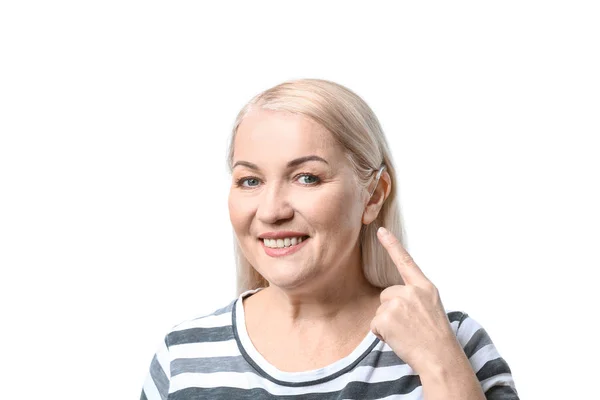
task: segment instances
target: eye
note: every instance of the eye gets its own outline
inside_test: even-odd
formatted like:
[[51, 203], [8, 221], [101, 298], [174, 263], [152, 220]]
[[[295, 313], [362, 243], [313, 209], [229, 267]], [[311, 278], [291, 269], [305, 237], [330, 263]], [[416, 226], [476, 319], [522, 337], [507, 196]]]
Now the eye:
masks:
[[299, 182], [305, 185], [313, 185], [320, 182], [320, 180], [317, 176], [310, 174], [303, 174], [298, 177]]
[[260, 184], [260, 180], [258, 178], [254, 177], [246, 177], [240, 179], [236, 181], [237, 186], [248, 188], [252, 188], [257, 186]]

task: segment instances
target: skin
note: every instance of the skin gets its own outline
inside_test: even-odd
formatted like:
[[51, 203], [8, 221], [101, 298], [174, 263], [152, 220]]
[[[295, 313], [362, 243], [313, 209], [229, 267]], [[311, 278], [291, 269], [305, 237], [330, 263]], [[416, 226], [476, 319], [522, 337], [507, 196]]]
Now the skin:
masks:
[[[304, 116], [269, 110], [255, 110], [248, 114], [239, 126], [234, 143], [232, 182], [229, 198], [230, 219], [241, 248], [248, 261], [269, 282], [269, 286], [244, 300], [247, 330], [254, 345], [265, 359], [280, 370], [292, 372], [320, 368], [349, 355], [371, 330], [383, 340], [420, 375], [426, 399], [484, 399], [479, 383], [451, 329], [436, 288], [425, 276], [396, 238], [380, 230], [378, 237], [396, 265], [406, 283], [382, 290], [371, 285], [362, 273], [358, 236], [362, 225], [372, 223], [392, 189], [390, 176], [384, 171], [376, 188], [360, 186], [342, 148], [325, 128]], [[301, 232], [309, 236], [302, 249], [285, 257], [272, 257], [266, 254], [259, 236], [264, 233], [284, 230]], [[291, 167], [289, 162], [308, 156], [316, 156], [325, 161], [310, 160]], [[369, 189], [376, 189], [370, 198]]]
[[382, 227], [378, 229], [377, 237], [392, 259], [404, 281], [405, 285], [394, 285], [383, 290], [380, 295], [381, 303], [371, 323], [371, 330], [392, 348], [397, 355], [409, 364], [420, 377], [425, 399], [459, 399], [484, 400], [485, 396], [470, 363], [451, 329], [437, 289], [432, 282], [428, 279], [396, 237]]

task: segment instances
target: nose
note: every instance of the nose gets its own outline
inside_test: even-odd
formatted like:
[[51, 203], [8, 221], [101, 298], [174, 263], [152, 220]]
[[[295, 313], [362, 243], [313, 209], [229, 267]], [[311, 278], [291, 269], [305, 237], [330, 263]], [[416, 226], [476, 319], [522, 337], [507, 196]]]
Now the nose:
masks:
[[266, 185], [261, 194], [256, 212], [256, 216], [259, 221], [265, 224], [274, 224], [291, 219], [294, 215], [294, 211], [289, 201], [289, 197], [286, 189], [279, 185], [273, 183], [270, 185]]

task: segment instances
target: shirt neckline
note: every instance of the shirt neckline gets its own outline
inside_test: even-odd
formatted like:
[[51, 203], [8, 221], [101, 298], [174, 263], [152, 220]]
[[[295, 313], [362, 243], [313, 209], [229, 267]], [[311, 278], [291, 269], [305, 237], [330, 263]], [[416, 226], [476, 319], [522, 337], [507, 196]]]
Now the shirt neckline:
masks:
[[356, 348], [347, 356], [324, 367], [312, 370], [297, 372], [289, 372], [281, 371], [271, 364], [259, 353], [250, 340], [246, 327], [243, 303], [243, 299], [261, 290], [262, 288], [256, 289], [243, 292], [237, 299], [232, 310], [232, 322], [234, 334], [238, 347], [245, 359], [249, 363], [256, 369], [259, 374], [275, 383], [286, 386], [306, 386], [318, 384], [334, 379], [352, 369], [365, 357], [370, 353], [380, 340], [370, 331]]

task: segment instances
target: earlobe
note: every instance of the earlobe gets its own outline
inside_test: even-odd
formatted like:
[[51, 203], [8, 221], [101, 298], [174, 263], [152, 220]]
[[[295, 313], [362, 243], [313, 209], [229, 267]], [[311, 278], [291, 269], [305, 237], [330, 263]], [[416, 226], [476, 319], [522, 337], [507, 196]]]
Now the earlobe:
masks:
[[379, 209], [375, 209], [376, 204], [368, 204], [363, 214], [362, 218], [362, 222], [364, 225], [368, 225], [373, 222], [376, 218], [379, 212]]

